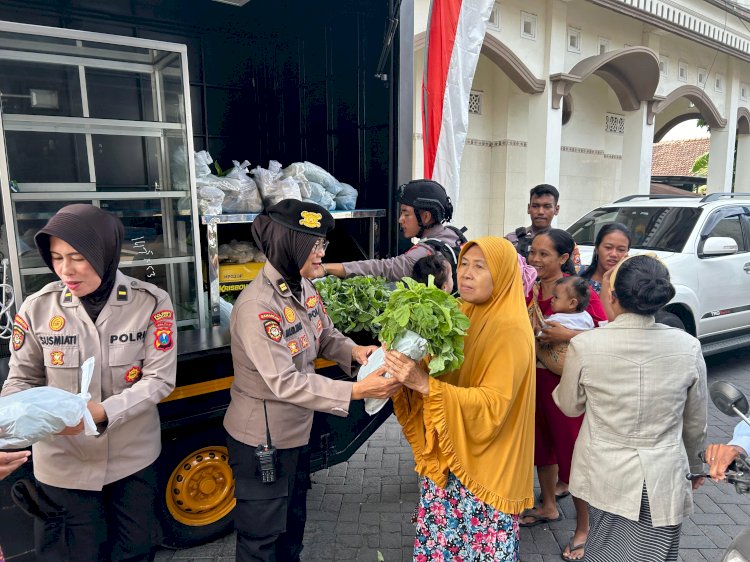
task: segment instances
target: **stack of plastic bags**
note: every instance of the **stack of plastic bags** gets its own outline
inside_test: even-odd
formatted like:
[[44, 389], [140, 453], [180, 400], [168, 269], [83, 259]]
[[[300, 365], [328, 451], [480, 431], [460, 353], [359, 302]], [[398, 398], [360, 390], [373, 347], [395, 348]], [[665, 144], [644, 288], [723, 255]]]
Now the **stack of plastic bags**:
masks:
[[265, 262], [266, 258], [262, 251], [255, 247], [251, 242], [233, 240], [228, 244], [223, 244], [219, 245], [218, 250], [219, 261], [222, 263], [228, 263], [239, 264], [253, 262]]
[[249, 162], [245, 161], [241, 164], [237, 161], [233, 161], [234, 167], [223, 177], [213, 174], [209, 165], [214, 161], [206, 150], [195, 153], [195, 165], [196, 183], [198, 190], [199, 209], [201, 214], [242, 213], [260, 213], [263, 209], [263, 204], [255, 182], [248, 174]]

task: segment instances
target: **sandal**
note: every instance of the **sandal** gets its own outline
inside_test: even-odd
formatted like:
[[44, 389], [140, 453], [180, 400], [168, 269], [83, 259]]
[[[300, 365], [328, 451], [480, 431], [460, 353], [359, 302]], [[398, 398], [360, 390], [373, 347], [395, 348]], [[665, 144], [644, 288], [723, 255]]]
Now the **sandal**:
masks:
[[529, 512], [530, 513], [523, 514], [520, 519], [529, 518], [533, 521], [527, 522], [519, 521], [519, 526], [527, 528], [536, 526], [541, 524], [548, 523], [556, 521], [560, 521], [562, 519], [562, 515], [560, 512], [556, 518], [551, 518], [541, 515], [537, 513]]
[[[585, 550], [586, 542], [581, 543], [576, 545], [573, 544], [573, 540], [571, 539], [567, 546], [569, 554], [566, 555], [564, 551], [561, 554], [561, 558], [567, 562], [575, 562], [585, 560]], [[571, 555], [576, 550], [583, 550], [583, 556], [579, 558], [572, 558]]]

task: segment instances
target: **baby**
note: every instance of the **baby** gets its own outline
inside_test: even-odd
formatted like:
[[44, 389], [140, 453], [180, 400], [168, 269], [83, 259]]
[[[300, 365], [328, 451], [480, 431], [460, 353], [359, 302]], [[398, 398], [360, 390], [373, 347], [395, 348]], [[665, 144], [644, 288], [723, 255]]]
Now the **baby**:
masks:
[[589, 303], [590, 298], [589, 291], [589, 285], [585, 279], [575, 276], [568, 276], [558, 280], [553, 290], [551, 306], [554, 313], [544, 320], [557, 322], [570, 329], [577, 330], [588, 330], [594, 328], [594, 322], [589, 313], [585, 310]]
[[414, 265], [412, 274], [412, 278], [421, 283], [427, 284], [429, 275], [433, 275], [435, 286], [452, 295], [454, 288], [452, 266], [448, 260], [441, 254], [435, 253], [419, 259]]
[[[587, 330], [595, 328], [592, 317], [585, 310], [590, 301], [588, 281], [576, 276], [560, 278], [554, 287], [551, 303], [551, 307], [554, 313], [542, 321], [541, 328], [547, 321], [555, 321], [568, 328], [575, 330]], [[545, 368], [561, 376], [568, 347], [568, 343], [546, 344], [536, 341], [536, 354], [538, 362]]]

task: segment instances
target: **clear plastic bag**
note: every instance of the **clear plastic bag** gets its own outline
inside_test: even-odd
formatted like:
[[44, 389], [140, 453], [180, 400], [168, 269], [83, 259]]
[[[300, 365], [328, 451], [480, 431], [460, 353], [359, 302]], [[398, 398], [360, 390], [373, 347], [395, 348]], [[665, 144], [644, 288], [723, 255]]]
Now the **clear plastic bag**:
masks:
[[309, 182], [304, 174], [304, 164], [299, 162], [291, 164], [282, 170], [283, 178], [289, 177], [293, 178], [297, 183], [299, 187], [301, 196], [303, 200], [309, 200], [311, 197], [311, 187]]
[[209, 165], [214, 161], [208, 152], [204, 150], [195, 153], [194, 158], [195, 175], [198, 178], [209, 175], [212, 173], [211, 169]]
[[309, 182], [311, 193], [307, 200], [317, 204], [325, 208], [330, 211], [336, 209], [336, 204], [332, 195], [323, 188], [320, 184], [313, 182]]
[[57, 388], [45, 386], [32, 388], [0, 398], [0, 449], [27, 447], [39, 441], [53, 437], [67, 427], [74, 427], [83, 420], [86, 436], [98, 435], [95, 423], [86, 405], [91, 397], [88, 391], [94, 368], [94, 357], [89, 357], [81, 367], [81, 392], [76, 394]]
[[[391, 348], [404, 354], [416, 361], [421, 360], [427, 353], [428, 346], [426, 340], [414, 332], [407, 330], [404, 335], [394, 341]], [[368, 357], [368, 362], [360, 368], [356, 379], [360, 381], [370, 374], [383, 366], [384, 362], [384, 353], [382, 347], [380, 347]], [[369, 398], [365, 398], [365, 411], [370, 415], [376, 414], [386, 403], [389, 399]], [[390, 378], [391, 374], [387, 373], [383, 376]]]
[[217, 215], [222, 213], [222, 205], [225, 195], [221, 189], [214, 187], [206, 186], [198, 189], [198, 201], [199, 211], [201, 215]]
[[242, 164], [235, 160], [233, 169], [226, 174], [225, 178], [235, 180], [239, 182], [239, 190], [235, 192], [227, 192], [223, 204], [223, 208], [225, 212], [236, 213], [260, 213], [263, 209], [263, 202], [258, 187], [255, 182], [248, 174], [248, 168], [250, 164], [246, 159]]

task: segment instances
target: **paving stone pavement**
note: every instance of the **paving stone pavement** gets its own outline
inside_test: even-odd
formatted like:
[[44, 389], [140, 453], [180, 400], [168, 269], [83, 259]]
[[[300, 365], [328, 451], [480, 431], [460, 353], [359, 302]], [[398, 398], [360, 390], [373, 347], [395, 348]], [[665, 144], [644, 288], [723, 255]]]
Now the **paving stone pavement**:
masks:
[[[302, 562], [346, 561], [377, 562], [380, 551], [385, 562], [411, 561], [414, 532], [410, 519], [418, 498], [417, 477], [413, 470], [413, 456], [395, 419], [391, 417], [347, 462], [312, 474], [313, 487], [308, 496], [308, 518]], [[709, 482], [694, 494], [695, 514], [683, 523], [680, 554], [681, 562], [720, 561], [725, 548], [735, 536], [750, 525], [750, 494], [739, 496], [731, 485]], [[559, 501], [564, 518], [560, 521], [521, 530], [521, 562], [559, 562], [562, 548], [568, 541], [575, 526], [575, 513], [571, 497]], [[726, 380], [734, 383], [750, 397], [750, 350], [728, 353], [708, 358], [709, 385], [716, 380]], [[164, 550], [157, 553], [156, 561], [230, 562], [234, 560], [234, 534], [195, 548], [174, 551]], [[737, 420], [723, 415], [710, 403], [709, 410], [709, 442], [726, 442], [730, 437]]]

